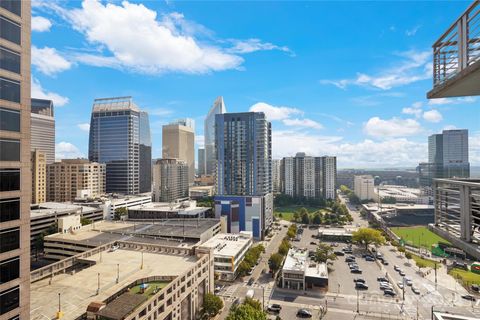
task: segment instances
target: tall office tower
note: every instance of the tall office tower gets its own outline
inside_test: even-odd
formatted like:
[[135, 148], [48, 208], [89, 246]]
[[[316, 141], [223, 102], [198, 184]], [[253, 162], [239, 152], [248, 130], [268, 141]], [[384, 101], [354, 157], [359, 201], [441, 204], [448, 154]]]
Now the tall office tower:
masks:
[[361, 200], [367, 200], [374, 199], [374, 178], [370, 175], [355, 175], [354, 178], [354, 192], [357, 197]]
[[433, 179], [438, 178], [468, 178], [470, 175], [470, 169], [468, 151], [468, 130], [464, 129], [457, 129], [453, 130], [443, 130], [442, 134], [434, 134], [428, 137], [428, 162], [419, 164], [417, 171], [419, 175], [419, 182], [421, 186], [431, 188]]
[[189, 168], [186, 162], [182, 160], [164, 158], [166, 159], [158, 159], [155, 163], [153, 169], [154, 176], [153, 183], [153, 202], [173, 202], [179, 200], [188, 198], [189, 185], [188, 180]]
[[139, 121], [139, 132], [140, 136], [139, 141], [139, 150], [140, 156], [139, 160], [140, 188], [140, 193], [151, 192], [152, 188], [152, 148], [150, 132], [149, 120], [148, 113], [141, 111]]
[[142, 112], [133, 101], [132, 96], [111, 98], [95, 99], [93, 105], [90, 128], [89, 145], [89, 161], [106, 164], [106, 193], [135, 194], [151, 191], [151, 177], [151, 143], [148, 116], [147, 112]]
[[30, 96], [31, 76], [30, 72], [31, 48], [31, 1], [5, 1], [1, 0], [0, 5], [0, 159], [0, 266], [1, 271], [0, 292], [0, 319], [30, 319], [29, 307], [30, 295], [30, 213], [31, 191], [30, 117]]
[[282, 192], [293, 197], [301, 198], [320, 199], [335, 199], [336, 171], [336, 158], [327, 156], [321, 157], [312, 157], [300, 152], [294, 157], [286, 157], [282, 159], [281, 169], [282, 185]]
[[46, 198], [47, 180], [46, 171], [47, 166], [45, 153], [37, 150], [31, 152], [31, 166], [32, 182], [32, 204], [36, 204], [46, 202], [47, 196]]
[[275, 159], [273, 160], [272, 161], [272, 186], [273, 192], [281, 192], [281, 160], [279, 159]]
[[162, 157], [165, 158], [182, 160], [186, 162], [189, 169], [188, 180], [190, 185], [193, 185], [195, 174], [194, 133], [194, 124], [192, 119], [181, 119], [162, 127]]
[[47, 164], [55, 163], [55, 129], [54, 106], [52, 101], [48, 100], [32, 98], [31, 101], [31, 151], [37, 150], [45, 154]]
[[215, 139], [217, 166], [215, 178], [216, 182], [215, 212], [217, 216], [227, 216], [228, 223], [227, 228], [228, 232], [252, 231], [255, 238], [262, 239], [272, 222], [273, 201], [272, 188], [271, 131], [271, 124], [262, 112], [248, 112], [246, 113], [228, 113], [216, 115], [215, 132]]
[[216, 162], [215, 149], [216, 151], [215, 142], [215, 116], [218, 114], [222, 114], [226, 113], [226, 107], [222, 96], [218, 96], [214, 102], [205, 119], [204, 125], [205, 153], [206, 175], [214, 175], [216, 168]]
[[203, 148], [198, 148], [198, 155], [197, 153], [198, 161], [198, 166], [197, 173], [199, 176], [204, 175], [206, 174], [206, 170], [205, 153], [205, 149]]
[[94, 162], [90, 162], [86, 159], [63, 159], [59, 162], [47, 165], [47, 195], [48, 201], [59, 202], [64, 202], [73, 201], [77, 198], [81, 198], [98, 197], [105, 194], [106, 169], [106, 165]]
[[464, 129], [457, 130], [445, 130], [442, 132], [443, 138], [443, 176], [447, 178], [453, 177], [462, 178], [468, 178], [470, 175], [470, 169], [468, 149], [468, 130]]

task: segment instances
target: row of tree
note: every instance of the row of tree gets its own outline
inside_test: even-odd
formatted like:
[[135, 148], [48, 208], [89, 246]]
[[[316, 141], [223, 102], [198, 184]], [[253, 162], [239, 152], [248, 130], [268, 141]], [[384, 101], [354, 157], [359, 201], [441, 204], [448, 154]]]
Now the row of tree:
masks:
[[267, 320], [267, 313], [263, 310], [262, 305], [258, 300], [251, 298], [247, 297], [242, 304], [232, 306], [229, 314], [226, 318], [226, 320]]
[[355, 205], [360, 204], [361, 204], [361, 202], [359, 198], [351, 189], [344, 185], [341, 185], [340, 188], [341, 192], [346, 195], [349, 200], [349, 202]]
[[297, 232], [297, 228], [296, 224], [293, 224], [288, 227], [287, 234], [282, 241], [279, 247], [278, 252], [271, 255], [269, 259], [269, 266], [272, 271], [272, 276], [281, 268], [284, 258], [288, 253], [291, 246], [289, 241], [296, 236]]
[[245, 276], [248, 272], [250, 270], [254, 267], [259, 258], [260, 258], [261, 254], [265, 252], [265, 248], [262, 244], [258, 244], [258, 245], [251, 247], [247, 252], [243, 260], [240, 264], [238, 268], [238, 274], [240, 277]]
[[296, 205], [301, 205], [317, 207], [323, 207], [327, 205], [327, 201], [325, 199], [321, 198], [294, 197], [284, 194], [277, 194], [274, 199], [274, 206], [278, 207], [282, 207]]
[[322, 212], [319, 210], [312, 214], [309, 213], [307, 209], [303, 207], [293, 213], [293, 222], [299, 222], [303, 224], [313, 224], [317, 225], [324, 224], [328, 225], [333, 224], [344, 224], [353, 221], [353, 219], [345, 205], [338, 202], [334, 202], [331, 208]]

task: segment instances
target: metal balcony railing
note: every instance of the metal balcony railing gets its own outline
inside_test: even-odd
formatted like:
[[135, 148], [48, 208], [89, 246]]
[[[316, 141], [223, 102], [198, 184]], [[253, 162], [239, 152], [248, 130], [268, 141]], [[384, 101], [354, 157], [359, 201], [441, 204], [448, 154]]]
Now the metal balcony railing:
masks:
[[433, 75], [434, 87], [441, 85], [476, 62], [480, 60], [480, 0], [475, 0], [472, 4], [452, 25], [433, 45]]

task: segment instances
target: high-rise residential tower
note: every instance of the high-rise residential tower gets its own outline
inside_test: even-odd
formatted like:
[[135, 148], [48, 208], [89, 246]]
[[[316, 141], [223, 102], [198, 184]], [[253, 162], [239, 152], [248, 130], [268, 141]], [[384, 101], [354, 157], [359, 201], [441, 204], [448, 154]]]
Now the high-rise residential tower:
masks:
[[30, 99], [31, 81], [30, 67], [31, 55], [31, 1], [0, 1], [0, 159], [0, 267], [1, 271], [0, 294], [0, 319], [30, 319], [29, 303], [30, 299], [30, 215], [31, 189], [31, 164], [30, 133], [31, 103]]
[[177, 200], [188, 198], [189, 187], [188, 178], [189, 169], [187, 164], [185, 161], [174, 159], [158, 159], [153, 166], [153, 202], [173, 202]]
[[245, 113], [228, 113], [216, 115], [215, 132], [215, 139], [217, 168], [215, 176], [216, 186], [215, 208], [216, 216], [227, 216], [228, 223], [227, 228], [228, 232], [252, 231], [254, 238], [263, 239], [266, 231], [272, 223], [273, 204], [272, 183], [271, 124], [262, 112], [247, 112]]
[[31, 163], [32, 185], [32, 204], [36, 204], [46, 202], [47, 198], [46, 192], [47, 188], [47, 171], [46, 154], [38, 150], [36, 150], [31, 152]]
[[45, 154], [47, 164], [55, 163], [55, 127], [54, 108], [53, 101], [49, 100], [32, 98], [31, 101], [31, 151], [37, 150]]
[[297, 198], [324, 199], [335, 199], [336, 171], [336, 157], [325, 156], [319, 157], [308, 156], [304, 153], [300, 152], [294, 157], [286, 157], [282, 159], [281, 170], [281, 174], [283, 193]]
[[205, 160], [206, 170], [205, 174], [210, 175], [214, 175], [216, 166], [215, 145], [215, 116], [218, 114], [223, 114], [227, 112], [225, 104], [222, 96], [217, 97], [208, 113], [204, 123], [205, 156]]
[[195, 138], [194, 133], [194, 123], [192, 119], [180, 119], [162, 127], [162, 158], [170, 158], [182, 160], [186, 162], [189, 168], [188, 177], [189, 184], [193, 185], [195, 174], [195, 157], [194, 142]]
[[89, 161], [106, 164], [106, 193], [135, 194], [151, 191], [151, 143], [148, 114], [140, 110], [131, 97], [115, 97], [94, 100], [90, 126], [89, 149]]
[[203, 148], [198, 148], [198, 155], [197, 153], [198, 160], [198, 164], [197, 173], [199, 176], [204, 175], [206, 174], [205, 149]]
[[279, 159], [273, 159], [272, 162], [272, 188], [273, 192], [281, 192], [281, 160]]

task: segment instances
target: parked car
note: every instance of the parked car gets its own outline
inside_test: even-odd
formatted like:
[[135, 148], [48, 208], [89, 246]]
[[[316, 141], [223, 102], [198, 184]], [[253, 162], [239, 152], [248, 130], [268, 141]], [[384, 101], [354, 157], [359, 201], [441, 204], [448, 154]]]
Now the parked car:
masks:
[[384, 283], [380, 284], [380, 290], [384, 291], [387, 290], [393, 290], [392, 286], [389, 284]]
[[392, 290], [389, 289], [385, 290], [384, 291], [384, 295], [387, 295], [393, 297], [397, 294]]
[[253, 269], [251, 269], [247, 271], [247, 275], [252, 275], [253, 271]]
[[476, 301], [476, 298], [474, 296], [470, 295], [462, 295], [461, 297], [466, 300], [472, 301]]
[[472, 285], [471, 284], [471, 289], [476, 292], [479, 292], [480, 290], [480, 286], [478, 285], [474, 285], [476, 284]]
[[364, 279], [360, 278], [354, 278], [353, 282], [354, 281], [356, 283], [365, 283], [366, 281]]
[[418, 295], [419, 293], [420, 295], [420, 292], [418, 288], [412, 285], [411, 289], [413, 290], [411, 291]]
[[247, 283], [248, 286], [251, 286], [254, 282], [255, 280], [252, 278], [250, 278]]
[[346, 254], [344, 252], [340, 251], [336, 251], [333, 253], [337, 256], [343, 256]]
[[383, 277], [379, 277], [378, 276], [377, 281], [382, 282], [387, 282], [388, 284], [389, 280], [387, 278]]
[[375, 259], [373, 256], [368, 256], [364, 259], [367, 261], [368, 261], [372, 262], [376, 260]]
[[404, 271], [403, 270], [399, 270], [399, 274], [402, 276], [405, 276], [406, 275]]
[[345, 262], [354, 262], [355, 261], [354, 257], [353, 259], [349, 257], [347, 257], [346, 259], [345, 257]]
[[355, 289], [360, 290], [368, 290], [368, 285], [365, 285], [367, 284], [361, 282], [357, 282], [355, 285]]
[[387, 260], [383, 259], [381, 261], [383, 265], [389, 265], [389, 262]]
[[360, 274], [362, 274], [362, 270], [361, 270], [357, 268], [353, 268], [355, 269], [351, 269], [351, 273]]
[[272, 304], [267, 307], [267, 311], [274, 313], [279, 313], [281, 311], [282, 307], [278, 304]]
[[410, 278], [406, 277], [405, 278], [405, 284], [408, 286], [412, 286], [413, 284], [412, 280]]
[[405, 288], [404, 287], [403, 281], [398, 281], [397, 284], [397, 286], [401, 289]]
[[312, 241], [311, 243], [310, 241], [310, 245], [317, 245], [317, 243]]
[[297, 317], [304, 318], [310, 318], [312, 317], [312, 313], [309, 310], [305, 309], [299, 309], [297, 312]]
[[400, 269], [401, 268], [397, 265], [394, 265], [394, 269], [395, 271], [399, 271]]

